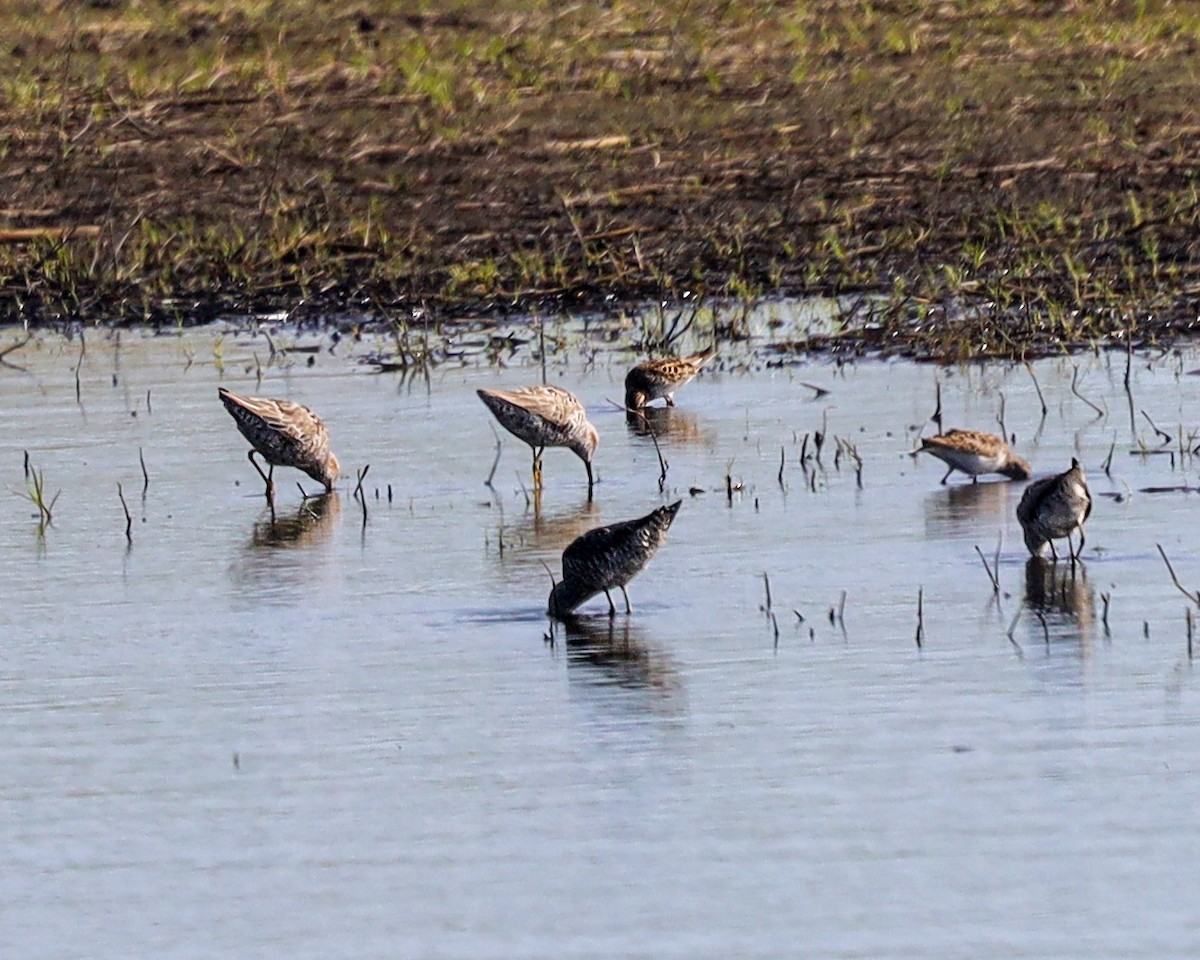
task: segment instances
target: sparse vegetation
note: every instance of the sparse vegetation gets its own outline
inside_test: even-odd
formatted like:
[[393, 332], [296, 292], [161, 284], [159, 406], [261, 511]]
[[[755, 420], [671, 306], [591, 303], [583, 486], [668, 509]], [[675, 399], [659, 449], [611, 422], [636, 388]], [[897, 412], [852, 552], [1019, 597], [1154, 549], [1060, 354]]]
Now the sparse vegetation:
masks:
[[1200, 314], [1200, 134], [1193, 105], [1200, 100], [1200, 2], [1008, 2], [771, 4], [747, 0], [545, 4], [517, 0], [488, 4], [433, 0], [414, 7], [373, 0], [338, 8], [314, 1], [43, 3], [8, 3], [0, 59], [0, 306], [11, 320], [195, 322], [222, 311], [288, 308], [383, 317], [423, 305], [439, 315], [681, 299], [684, 292], [737, 304], [775, 293], [835, 297], [849, 306], [838, 340], [803, 338], [779, 348], [903, 349], [924, 356], [1021, 355], [1132, 336], [1142, 340], [1191, 332]]

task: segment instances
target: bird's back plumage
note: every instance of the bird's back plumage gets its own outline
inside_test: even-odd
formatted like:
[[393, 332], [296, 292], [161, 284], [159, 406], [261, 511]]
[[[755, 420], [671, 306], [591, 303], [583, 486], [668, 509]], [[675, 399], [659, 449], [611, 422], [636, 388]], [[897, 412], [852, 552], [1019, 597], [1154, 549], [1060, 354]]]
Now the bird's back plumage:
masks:
[[658, 550], [681, 505], [681, 500], [670, 505], [661, 507], [642, 517], [597, 528], [578, 537], [565, 550], [562, 557], [563, 579], [551, 594], [550, 613], [563, 616], [596, 594], [626, 585], [641, 571]]
[[323, 420], [305, 406], [291, 401], [238, 395], [224, 388], [219, 388], [219, 396], [242, 434], [270, 465], [298, 468], [329, 487], [338, 474], [338, 462], [330, 451], [328, 430]]

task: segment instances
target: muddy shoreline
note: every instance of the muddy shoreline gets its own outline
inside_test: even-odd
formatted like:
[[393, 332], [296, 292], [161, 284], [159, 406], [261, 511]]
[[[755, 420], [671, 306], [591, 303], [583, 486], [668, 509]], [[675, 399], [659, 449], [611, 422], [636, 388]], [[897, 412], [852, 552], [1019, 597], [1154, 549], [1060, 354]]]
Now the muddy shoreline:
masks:
[[176, 15], [120, 5], [52, 10], [21, 20], [0, 53], [8, 79], [1, 109], [0, 316], [29, 326], [85, 323], [192, 324], [221, 316], [285, 313], [297, 321], [352, 326], [544, 313], [618, 310], [698, 296], [728, 312], [767, 297], [833, 297], [845, 304], [845, 327], [836, 340], [780, 340], [778, 350], [848, 349], [942, 359], [1027, 355], [1113, 342], [1159, 343], [1194, 333], [1200, 312], [1200, 79], [1195, 74], [1197, 4], [1100, 12], [1032, 3], [937, 8], [845, 4], [802, 14], [748, 4], [575, 7], [556, 17], [518, 3], [488, 9], [434, 4], [417, 16], [371, 2], [341, 14], [295, 2], [264, 13], [255, 5], [192, 5]]

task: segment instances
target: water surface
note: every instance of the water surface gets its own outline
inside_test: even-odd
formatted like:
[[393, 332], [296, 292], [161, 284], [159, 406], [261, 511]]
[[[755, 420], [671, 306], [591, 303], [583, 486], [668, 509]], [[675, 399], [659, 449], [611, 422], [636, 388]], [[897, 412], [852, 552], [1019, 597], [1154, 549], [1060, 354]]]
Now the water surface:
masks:
[[[1186, 642], [1186, 606], [1155, 549], [1161, 543], [1186, 586], [1200, 586], [1192, 494], [1142, 489], [1199, 484], [1194, 460], [1197, 355], [1137, 355], [1126, 395], [1123, 353], [1036, 364], [1047, 415], [1024, 366], [942, 368], [885, 362], [765, 364], [733, 350], [652, 420], [669, 470], [662, 492], [654, 441], [614, 407], [629, 359], [600, 334], [555, 357], [546, 375], [584, 398], [602, 435], [595, 502], [588, 504], [583, 465], [566, 450], [547, 451], [541, 505], [527, 504], [529, 450], [505, 433], [491, 490], [495, 436], [474, 389], [537, 382], [542, 367], [524, 350], [490, 366], [474, 351], [419, 378], [354, 363], [375, 346], [278, 333], [274, 340], [321, 347], [269, 365], [266, 338], [214, 328], [173, 336], [91, 337], [81, 364], [78, 343], [46, 335], [7, 359], [23, 369], [0, 368], [0, 457], [7, 490], [23, 491], [23, 450], [58, 498], [52, 525], [40, 531], [31, 504], [10, 493], [0, 503], [0, 809], [4, 850], [0, 952], [7, 956], [781, 957], [1186, 957], [1200, 949], [1190, 867], [1199, 851], [1190, 819], [1198, 803], [1197, 697]], [[1008, 430], [1041, 475], [1084, 462], [1097, 499], [1082, 565], [1029, 566], [1013, 514], [1022, 483], [939, 484], [941, 464], [906, 456], [933, 411], [939, 382], [945, 425]], [[666, 546], [630, 588], [635, 614], [608, 620], [602, 596], [578, 625], [551, 629], [542, 612], [562, 548], [581, 531], [685, 499]], [[216, 397], [217, 386], [307, 402], [327, 420], [347, 475], [332, 500], [303, 504], [294, 472], [280, 471], [274, 524], [240, 437]], [[367, 523], [350, 492], [366, 463]], [[118, 481], [133, 511], [132, 546], [126, 547]], [[991, 560], [999, 542], [999, 597], [975, 548]], [[1130, 454], [1162, 444], [1149, 420], [1174, 438], [1167, 453]], [[823, 430], [821, 462], [800, 463]], [[923, 594], [923, 645], [916, 644], [918, 590]], [[151, 478], [143, 499], [139, 447]]]

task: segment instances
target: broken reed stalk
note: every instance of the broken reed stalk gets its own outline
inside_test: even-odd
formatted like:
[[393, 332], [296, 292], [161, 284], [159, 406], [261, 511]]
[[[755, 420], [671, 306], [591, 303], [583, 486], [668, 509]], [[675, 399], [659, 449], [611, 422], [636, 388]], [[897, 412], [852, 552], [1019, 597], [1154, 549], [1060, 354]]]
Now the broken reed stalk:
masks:
[[765, 603], [764, 612], [770, 614], [772, 607], [772, 601], [769, 578], [768, 574], [764, 570], [763, 577], [765, 592]]
[[1190, 663], [1194, 658], [1193, 653], [1194, 620], [1194, 616], [1190, 607], [1185, 608], [1186, 631], [1187, 641], [1187, 655]]
[[1071, 392], [1088, 406], [1095, 411], [1098, 417], [1103, 417], [1106, 413], [1105, 411], [1080, 393], [1077, 386], [1079, 377], [1079, 365], [1073, 364], [1073, 375], [1071, 385]]
[[23, 339], [11, 344], [0, 350], [0, 362], [10, 354], [23, 347], [33, 339], [33, 335], [29, 334]]
[[1150, 425], [1155, 434], [1163, 439], [1161, 446], [1165, 446], [1171, 443], [1173, 438], [1168, 434], [1157, 426], [1144, 409], [1140, 411], [1142, 415]]
[[370, 468], [370, 464], [366, 464], [362, 469], [357, 472], [357, 483], [353, 495], [360, 503], [362, 514], [362, 526], [364, 530], [367, 524], [368, 516], [368, 512], [365, 493], [363, 491], [363, 482], [368, 473]]
[[[497, 468], [501, 455], [502, 441], [495, 428], [490, 422], [489, 424], [495, 438], [495, 456], [490, 470], [485, 482], [485, 486], [494, 490], [493, 483], [494, 475]], [[389, 502], [391, 502], [390, 495], [390, 485], [389, 488]]]
[[1111, 479], [1111, 470], [1112, 460], [1115, 450], [1115, 438], [1111, 443], [1109, 453], [1102, 465], [1104, 473]]
[[779, 635], [780, 633], [777, 618], [775, 614], [771, 612], [770, 616], [773, 624], [774, 642], [775, 647], [778, 648]]
[[781, 488], [786, 490], [784, 482], [784, 472], [786, 460], [785, 457], [785, 447], [781, 445], [780, 465], [777, 477], [778, 483]]
[[1001, 433], [1002, 437], [1005, 441], [1009, 441], [1009, 435], [1005, 424], [1006, 400], [1004, 393], [1001, 391], [999, 394], [1000, 403], [998, 417], [998, 423], [1001, 429]]
[[27, 450], [23, 452], [23, 456], [24, 478], [26, 483], [28, 483], [30, 475], [30, 458]]
[[77, 404], [81, 404], [81, 383], [80, 374], [81, 366], [85, 356], [86, 346], [84, 335], [81, 328], [80, 333], [81, 348], [78, 360], [74, 370], [75, 392]]
[[147, 415], [152, 414], [151, 394], [151, 390], [147, 389], [146, 397], [147, 409]]
[[142, 501], [146, 499], [149, 483], [150, 482], [142, 448], [139, 446], [139, 460], [143, 477]]
[[1156, 543], [1156, 547], [1166, 566], [1176, 588], [1186, 597], [1193, 602], [1200, 606], [1200, 592], [1192, 593], [1182, 586], [1168, 558], [1160, 544]]
[[916, 645], [918, 649], [922, 649], [924, 636], [923, 613], [923, 587], [919, 587], [918, 594], [918, 618], [915, 637]]
[[997, 574], [993, 573], [987, 559], [977, 544], [974, 548], [981, 560], [984, 566], [987, 575], [992, 584], [994, 594], [999, 594], [1000, 588]]
[[1032, 380], [1041, 406], [1041, 413], [1043, 420], [1048, 412], [1048, 408], [1038, 381], [1033, 369], [1032, 364], [1027, 361], [1024, 365]]
[[132, 541], [131, 531], [132, 523], [132, 518], [123, 494], [122, 484], [118, 481], [117, 486], [119, 499], [124, 513], [126, 522], [125, 533], [127, 545], [132, 546]]
[[668, 468], [668, 465], [663, 456], [658, 442], [655, 430], [647, 418], [645, 422], [648, 434], [651, 438], [658, 460], [660, 468], [660, 474], [658, 480], [658, 486], [660, 493], [664, 491]]
[[937, 425], [939, 434], [943, 431], [942, 414], [942, 401], [940, 381], [935, 381], [935, 398], [936, 400], [935, 411], [929, 419]]

